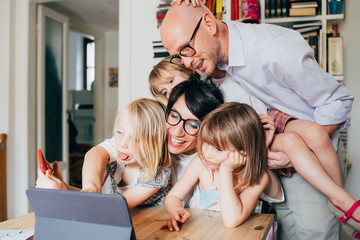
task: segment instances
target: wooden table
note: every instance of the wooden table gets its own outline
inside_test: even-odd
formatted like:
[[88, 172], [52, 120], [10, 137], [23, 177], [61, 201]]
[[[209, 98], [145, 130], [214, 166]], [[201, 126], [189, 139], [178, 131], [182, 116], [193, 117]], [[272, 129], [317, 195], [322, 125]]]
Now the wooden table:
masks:
[[[207, 210], [193, 209], [189, 209], [192, 218], [182, 226], [180, 232], [170, 232], [167, 230], [159, 230], [161, 226], [165, 223], [168, 218], [168, 215], [163, 207], [155, 206], [153, 207], [139, 207], [131, 210], [130, 213], [131, 214], [136, 236], [138, 240], [153, 239], [220, 239], [243, 239], [252, 240], [265, 239], [273, 222], [273, 215], [269, 214], [253, 214], [240, 226], [236, 228], [228, 228], [224, 227], [221, 216], [221, 213]], [[34, 229], [35, 217], [33, 212], [26, 215], [0, 223], [0, 230], [23, 229]]]

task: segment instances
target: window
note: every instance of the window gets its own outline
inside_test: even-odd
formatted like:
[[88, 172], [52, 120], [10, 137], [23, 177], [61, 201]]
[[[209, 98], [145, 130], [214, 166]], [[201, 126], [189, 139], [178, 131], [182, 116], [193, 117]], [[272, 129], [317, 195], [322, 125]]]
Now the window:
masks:
[[95, 79], [95, 44], [94, 40], [88, 38], [84, 38], [83, 40], [84, 44], [84, 71], [84, 76], [83, 89], [86, 90], [91, 90], [91, 86], [93, 82]]

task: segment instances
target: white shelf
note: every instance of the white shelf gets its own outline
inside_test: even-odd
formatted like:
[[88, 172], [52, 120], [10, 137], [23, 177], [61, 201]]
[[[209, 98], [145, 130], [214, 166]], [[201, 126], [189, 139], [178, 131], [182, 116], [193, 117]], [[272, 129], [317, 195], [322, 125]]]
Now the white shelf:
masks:
[[330, 15], [326, 15], [326, 19], [329, 20], [344, 20], [344, 16], [345, 18], [344, 14], [334, 14]]
[[311, 21], [322, 20], [322, 16], [320, 15], [316, 15], [318, 16], [300, 17], [290, 17], [272, 18], [265, 18], [260, 22], [263, 23], [279, 23], [294, 22]]
[[[331, 15], [327, 13], [328, 0], [321, 0], [321, 14], [314, 16], [292, 17], [267, 18], [265, 18], [265, 10], [264, 8], [265, 4], [265, 0], [259, 0], [260, 8], [260, 23], [275, 24], [283, 24], [288, 25], [287, 23], [303, 22], [310, 21], [321, 21], [321, 29], [319, 39], [319, 64], [327, 71], [326, 67], [327, 63], [327, 40], [326, 35], [327, 33], [328, 21], [344, 20], [345, 16], [344, 14], [333, 14]], [[226, 12], [223, 17], [223, 19], [230, 20], [231, 14], [231, 0], [223, 0], [224, 5], [226, 10]], [[344, 76], [333, 76], [340, 82], [344, 80]]]
[[344, 76], [342, 75], [340, 76], [332, 76], [339, 82], [343, 82], [344, 80]]
[[337, 14], [335, 15], [319, 15], [313, 16], [295, 17], [288, 17], [270, 18], [262, 18], [261, 23], [279, 23], [298, 22], [311, 21], [328, 20], [343, 20], [344, 18], [344, 14]]
[[[327, 33], [328, 21], [343, 20], [345, 16], [344, 14], [333, 14], [331, 15], [327, 13], [328, 0], [321, 0], [321, 14], [314, 16], [295, 17], [273, 18], [265, 18], [265, 10], [264, 8], [265, 4], [265, 0], [260, 0], [260, 17], [261, 23], [279, 24], [286, 23], [304, 22], [309, 21], [321, 21], [321, 28], [319, 42], [319, 62], [322, 67], [327, 71], [326, 67], [327, 63], [327, 40], [326, 35]], [[339, 81], [343, 81], [343, 76], [336, 76], [335, 78]], [[344, 10], [344, 5], [343, 8]]]

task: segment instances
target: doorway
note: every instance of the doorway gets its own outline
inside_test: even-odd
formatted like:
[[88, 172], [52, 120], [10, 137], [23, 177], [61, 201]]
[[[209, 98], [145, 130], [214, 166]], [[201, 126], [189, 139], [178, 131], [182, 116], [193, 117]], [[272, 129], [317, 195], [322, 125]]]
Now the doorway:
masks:
[[[67, 18], [67, 28], [64, 32], [66, 47], [63, 52], [62, 58], [65, 62], [61, 65], [64, 69], [62, 73], [66, 78], [63, 83], [62, 112], [62, 136], [58, 136], [58, 139], [62, 138], [62, 153], [63, 165], [62, 172], [64, 181], [76, 187], [81, 187], [81, 170], [84, 156], [87, 150], [104, 139], [104, 70], [105, 34], [93, 28], [87, 23], [83, 22], [81, 18], [70, 9], [76, 9], [79, 11], [79, 2], [84, 0], [76, 0], [74, 1], [51, 1], [37, 4], [37, 8], [45, 9], [57, 15], [61, 15]], [[39, 78], [37, 94], [41, 97], [38, 97], [37, 118], [37, 130], [38, 148], [46, 149], [44, 142], [44, 120], [41, 119], [45, 116], [43, 105], [46, 100], [41, 96], [45, 91], [43, 87], [45, 80]], [[93, 13], [98, 11], [96, 7], [91, 7], [93, 3], [102, 3], [97, 1], [89, 2], [85, 0], [83, 8], [93, 9]], [[45, 64], [39, 60], [38, 65], [38, 77], [42, 72]], [[44, 42], [38, 41], [38, 49], [43, 49]], [[46, 55], [43, 53], [38, 55]]]
[[96, 46], [94, 37], [83, 33], [71, 30], [69, 32], [69, 48], [68, 52], [69, 64], [68, 73], [69, 77], [68, 90], [69, 101], [67, 112], [67, 116], [69, 127], [69, 182], [72, 186], [81, 188], [82, 178], [82, 167], [85, 154], [94, 144], [94, 125], [95, 121], [94, 112], [94, 93], [95, 71], [95, 50]]

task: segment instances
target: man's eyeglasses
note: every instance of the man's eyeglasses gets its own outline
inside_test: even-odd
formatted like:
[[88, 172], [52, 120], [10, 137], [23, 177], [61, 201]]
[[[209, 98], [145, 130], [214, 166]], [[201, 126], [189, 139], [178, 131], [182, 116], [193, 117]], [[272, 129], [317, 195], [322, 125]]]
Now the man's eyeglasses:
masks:
[[202, 20], [202, 16], [196, 26], [194, 31], [188, 43], [188, 44], [181, 48], [178, 55], [175, 55], [171, 57], [170, 62], [174, 64], [183, 65], [183, 62], [180, 56], [185, 57], [191, 57], [195, 55], [196, 54], [196, 50], [189, 44], [191, 44], [196, 33], [200, 26]]
[[180, 113], [173, 109], [171, 109], [166, 111], [166, 121], [169, 125], [174, 126], [178, 125], [182, 120], [183, 122], [183, 128], [186, 133], [192, 136], [196, 135], [199, 131], [200, 127], [200, 122], [196, 120], [192, 119], [183, 119], [180, 114]]

